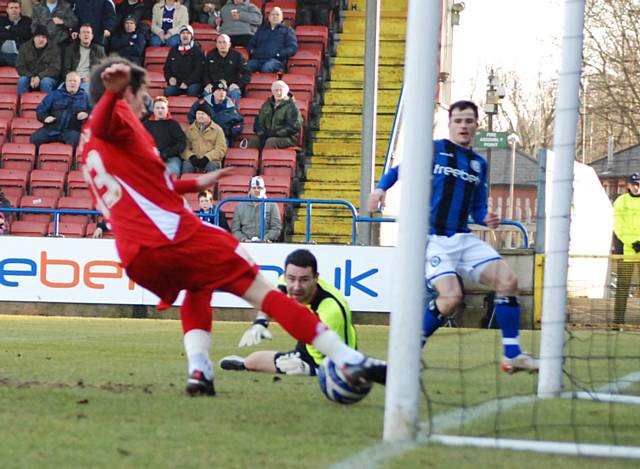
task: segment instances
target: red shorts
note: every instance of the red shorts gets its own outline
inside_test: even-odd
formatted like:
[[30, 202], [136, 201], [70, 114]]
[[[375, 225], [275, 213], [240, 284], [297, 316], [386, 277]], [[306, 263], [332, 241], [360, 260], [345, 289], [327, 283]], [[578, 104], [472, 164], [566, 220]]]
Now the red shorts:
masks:
[[126, 270], [130, 278], [143, 287], [157, 295], [165, 303], [172, 304], [181, 290], [223, 290], [241, 297], [254, 281], [259, 271], [259, 266], [250, 258], [237, 239], [223, 229], [204, 223], [187, 241], [155, 248], [142, 248]]

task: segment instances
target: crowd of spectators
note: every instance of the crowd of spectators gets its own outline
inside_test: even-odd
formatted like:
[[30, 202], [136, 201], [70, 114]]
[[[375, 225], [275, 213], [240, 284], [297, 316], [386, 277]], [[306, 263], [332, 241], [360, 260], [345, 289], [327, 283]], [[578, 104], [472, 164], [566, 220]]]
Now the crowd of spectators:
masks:
[[[155, 140], [161, 157], [176, 178], [185, 173], [208, 172], [222, 167], [226, 152], [242, 135], [245, 120], [239, 109], [240, 99], [244, 96], [253, 72], [285, 72], [289, 58], [297, 52], [296, 32], [285, 23], [282, 8], [272, 7], [265, 19], [260, 9], [249, 0], [191, 0], [182, 4], [180, 0], [9, 0], [5, 16], [0, 16], [0, 66], [14, 66], [18, 75], [17, 92], [19, 96], [32, 91], [48, 93], [36, 109], [36, 117], [44, 125], [30, 136], [30, 142], [38, 146], [45, 143], [58, 142], [78, 146], [80, 128], [90, 115], [91, 107], [88, 97], [88, 78], [91, 67], [107, 55], [116, 54], [140, 65], [144, 65], [145, 49], [151, 46], [170, 46], [163, 68], [166, 85], [163, 96], [156, 96], [151, 104], [145, 126]], [[303, 117], [286, 82], [277, 79], [271, 85], [271, 96], [266, 99], [253, 123], [254, 138], [244, 139], [240, 146], [260, 149], [296, 147], [299, 143]], [[299, 1], [299, 24], [328, 24], [330, 13], [341, 2], [337, 1]], [[244, 240], [254, 240], [260, 219], [259, 204], [238, 205], [238, 221], [234, 218], [234, 234]], [[173, 118], [167, 97], [185, 95], [196, 98], [187, 116], [189, 127]], [[282, 231], [281, 218], [277, 205], [267, 204], [267, 223], [265, 240], [278, 240]], [[202, 48], [192, 23], [208, 24], [218, 32], [214, 47], [207, 51]], [[264, 179], [252, 178], [249, 197], [260, 198], [266, 195]], [[200, 210], [212, 211], [206, 200], [213, 204], [213, 195], [199, 194]], [[250, 56], [246, 59], [236, 47], [244, 47]]]

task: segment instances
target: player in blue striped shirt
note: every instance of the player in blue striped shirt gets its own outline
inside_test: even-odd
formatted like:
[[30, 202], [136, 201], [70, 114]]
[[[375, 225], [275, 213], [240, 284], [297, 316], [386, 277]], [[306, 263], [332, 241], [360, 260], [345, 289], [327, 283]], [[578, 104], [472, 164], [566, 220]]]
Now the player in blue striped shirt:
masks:
[[[449, 112], [449, 139], [434, 140], [430, 227], [430, 234], [426, 256], [426, 280], [428, 288], [435, 290], [436, 298], [429, 302], [423, 321], [423, 339], [425, 340], [452, 317], [462, 300], [463, 293], [459, 279], [465, 277], [488, 286], [495, 291], [495, 316], [501, 329], [504, 354], [502, 369], [510, 374], [519, 371], [536, 372], [538, 367], [537, 360], [521, 351], [519, 342], [520, 308], [517, 296], [518, 292], [517, 277], [509, 266], [493, 248], [469, 232], [468, 221], [470, 217], [477, 223], [495, 229], [500, 221], [496, 214], [488, 212], [487, 201], [487, 161], [472, 150], [471, 145], [478, 126], [478, 107], [471, 101], [459, 101], [451, 105]], [[368, 199], [369, 211], [377, 211], [384, 200], [385, 192], [396, 183], [399, 175], [399, 166], [385, 173]]]

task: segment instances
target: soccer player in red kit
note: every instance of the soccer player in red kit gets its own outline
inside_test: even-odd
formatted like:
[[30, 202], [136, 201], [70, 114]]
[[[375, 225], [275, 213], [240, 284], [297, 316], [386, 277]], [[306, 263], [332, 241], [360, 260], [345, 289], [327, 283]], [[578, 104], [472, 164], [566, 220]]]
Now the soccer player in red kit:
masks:
[[224, 290], [241, 297], [279, 322], [285, 330], [295, 338], [310, 344], [335, 361], [352, 384], [367, 381], [384, 382], [386, 375], [386, 363], [365, 356], [344, 344], [336, 333], [330, 330], [309, 310], [280, 292], [260, 274], [259, 268], [233, 236], [218, 227], [204, 223], [193, 214], [187, 203], [180, 194], [199, 191], [212, 186], [228, 169], [201, 175], [194, 179], [174, 181], [159, 155], [153, 139], [139, 120], [144, 112], [144, 100], [147, 94], [145, 70], [121, 58], [107, 58], [91, 72], [90, 92], [95, 108], [82, 133], [81, 148], [84, 175], [88, 182], [97, 207], [111, 223], [121, 263], [131, 279], [160, 297], [159, 308], [171, 306], [181, 290], [187, 290], [180, 310], [189, 375], [186, 391], [192, 395], [202, 394], [215, 395], [212, 364], [210, 357], [212, 312], [210, 301], [214, 289]]

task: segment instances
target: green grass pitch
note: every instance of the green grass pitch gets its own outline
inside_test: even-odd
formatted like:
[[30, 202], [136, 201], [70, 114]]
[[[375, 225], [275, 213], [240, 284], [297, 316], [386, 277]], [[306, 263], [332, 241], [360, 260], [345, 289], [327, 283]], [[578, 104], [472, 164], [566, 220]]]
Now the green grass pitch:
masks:
[[[381, 442], [384, 408], [384, 388], [377, 385], [365, 400], [354, 406], [340, 406], [323, 398], [315, 379], [215, 370], [217, 397], [190, 398], [184, 394], [186, 368], [179, 322], [168, 320], [145, 320], [0, 316], [0, 468], [58, 467], [133, 468], [145, 467], [298, 468], [328, 467]], [[495, 358], [498, 342], [495, 331], [444, 330], [431, 339], [425, 355], [429, 368], [425, 375], [434, 415], [441, 415], [463, 404], [470, 407], [499, 395], [531, 394], [535, 386], [535, 376], [496, 376]], [[634, 461], [617, 461], [426, 445], [386, 461], [384, 467], [550, 467], [553, 463], [575, 468], [637, 467]], [[512, 425], [513, 421], [530, 422], [533, 415], [542, 422], [549, 416], [567, 416], [576, 409], [567, 401], [552, 401], [548, 404], [516, 407], [500, 417], [476, 421], [465, 429], [466, 434], [486, 435], [497, 429], [501, 436], [518, 438], [535, 437], [526, 425]], [[235, 346], [247, 323], [218, 322], [214, 324], [213, 359], [217, 362], [224, 355], [246, 353]], [[360, 350], [375, 356], [385, 357], [388, 328], [380, 326], [358, 326]], [[618, 420], [623, 440], [640, 440], [640, 409], [626, 405]], [[585, 403], [583, 420], [587, 432], [590, 425], [610, 418], [609, 407]], [[294, 342], [274, 324], [274, 340], [255, 349], [289, 350]], [[602, 363], [586, 367], [584, 372], [607, 379], [611, 373]], [[557, 425], [547, 430], [549, 439], [567, 440], [567, 429]], [[632, 336], [622, 350], [638, 351], [638, 336]], [[633, 371], [633, 365], [621, 366], [615, 372]], [[630, 429], [624, 424], [629, 420], [637, 423]], [[524, 341], [535, 342], [536, 337], [525, 336]], [[422, 420], [428, 418], [422, 405]]]

